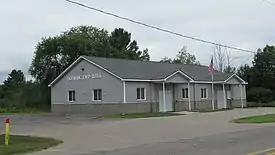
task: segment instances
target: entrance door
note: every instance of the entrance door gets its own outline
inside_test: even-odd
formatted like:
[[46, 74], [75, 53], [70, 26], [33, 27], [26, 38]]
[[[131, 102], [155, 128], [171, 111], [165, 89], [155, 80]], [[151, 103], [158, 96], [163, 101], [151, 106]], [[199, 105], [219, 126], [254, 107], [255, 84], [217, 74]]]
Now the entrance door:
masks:
[[168, 111], [173, 111], [172, 96], [172, 90], [166, 90], [165, 93], [165, 102], [166, 100], [165, 104], [165, 108], [164, 105], [163, 96], [163, 92], [161, 89], [159, 92], [159, 112], [164, 112], [165, 110]]
[[223, 91], [219, 90], [217, 92], [217, 101], [218, 109], [222, 109], [227, 107], [225, 107], [224, 99], [224, 95]]

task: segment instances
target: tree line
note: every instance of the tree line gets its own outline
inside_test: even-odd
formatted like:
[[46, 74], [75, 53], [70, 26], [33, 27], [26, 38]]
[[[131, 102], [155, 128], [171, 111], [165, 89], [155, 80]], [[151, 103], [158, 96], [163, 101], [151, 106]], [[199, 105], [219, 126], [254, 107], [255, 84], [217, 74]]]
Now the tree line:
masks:
[[[101, 57], [120, 58], [125, 59], [145, 61], [150, 61], [150, 56], [147, 48], [142, 49], [138, 46], [138, 42], [132, 39], [131, 33], [122, 28], [116, 28], [110, 33], [106, 30], [91, 26], [82, 26], [74, 27], [56, 36], [43, 38], [36, 45], [31, 65], [29, 69], [29, 73], [33, 78], [34, 80], [27, 81], [22, 71], [14, 68], [0, 87], [0, 106], [3, 108], [15, 108], [19, 109], [28, 108], [50, 109], [50, 89], [47, 85], [51, 82], [63, 71], [81, 55], [85, 55]], [[247, 88], [249, 100], [260, 102], [269, 102], [274, 100], [275, 86], [274, 82], [275, 72], [275, 51], [274, 46], [267, 46], [263, 50], [259, 49], [255, 55], [253, 61], [252, 66], [244, 65], [237, 69], [231, 65], [231, 61], [230, 53], [218, 46], [215, 48], [214, 57], [215, 62], [214, 63], [216, 69], [223, 72], [237, 73], [241, 77], [249, 83]], [[189, 53], [185, 45], [183, 48], [179, 50], [174, 59], [164, 57], [160, 62], [167, 63], [178, 63], [185, 64], [200, 65], [200, 63], [195, 56]], [[270, 94], [267, 100], [264, 96], [260, 101], [258, 95]]]

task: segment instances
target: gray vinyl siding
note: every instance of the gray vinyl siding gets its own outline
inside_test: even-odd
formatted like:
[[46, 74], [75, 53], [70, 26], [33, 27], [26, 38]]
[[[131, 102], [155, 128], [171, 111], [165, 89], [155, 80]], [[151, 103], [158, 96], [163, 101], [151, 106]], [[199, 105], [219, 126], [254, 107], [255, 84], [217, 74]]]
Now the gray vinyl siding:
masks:
[[232, 78], [228, 81], [227, 80], [227, 84], [232, 84], [236, 85], [237, 84], [241, 84], [241, 81], [234, 77]]
[[[184, 84], [177, 84], [175, 87], [175, 98], [176, 102], [179, 101], [189, 101], [188, 97], [187, 99], [185, 99], [183, 98], [182, 89], [184, 88], [188, 88], [188, 83]], [[193, 93], [194, 89], [193, 84], [190, 84], [190, 91], [189, 89], [190, 94], [187, 94], [190, 96], [188, 96], [192, 102], [194, 99], [194, 95]]]
[[182, 83], [189, 82], [187, 81], [189, 80], [184, 77], [182, 77], [184, 76], [179, 73], [176, 74], [165, 81], [167, 82]]
[[243, 85], [243, 91], [244, 99], [246, 99], [246, 85]]
[[[232, 99], [241, 99], [241, 89], [239, 85], [231, 85]], [[245, 85], [242, 85], [243, 89], [243, 99], [246, 99], [246, 94]]]
[[[68, 103], [68, 90], [74, 90], [76, 99], [75, 104], [103, 103], [123, 103], [123, 85], [122, 81], [107, 72], [96, 66], [84, 60], [82, 60], [77, 64], [54, 85], [52, 86], [51, 90], [51, 100], [53, 104], [61, 104]], [[128, 82], [128, 80], [125, 84], [126, 100], [127, 103], [159, 102], [159, 91], [161, 91], [163, 87], [161, 82], [157, 83], [147, 82]], [[171, 90], [175, 93], [173, 95], [173, 100], [177, 102], [187, 102], [190, 100], [182, 98], [182, 88], [188, 88], [188, 81], [185, 77], [178, 73], [173, 76], [166, 81], [165, 88], [167, 90]], [[203, 83], [196, 84], [190, 83], [190, 91], [189, 97], [191, 102], [196, 101], [206, 102], [211, 101], [212, 97], [212, 93], [211, 84], [201, 84]], [[230, 93], [232, 99], [241, 99], [240, 86], [239, 88], [240, 81], [234, 77], [232, 77], [225, 86], [226, 90], [226, 95], [230, 84]], [[96, 73], [100, 73], [102, 77], [97, 79], [90, 79], [70, 81], [66, 80], [69, 76], [73, 76], [90, 74], [94, 74]], [[102, 89], [102, 101], [98, 102], [93, 101], [93, 89]], [[146, 92], [146, 100], [137, 100], [137, 88], [145, 88]], [[202, 100], [201, 96], [201, 88], [207, 88], [207, 98]], [[215, 97], [218, 90], [222, 90], [222, 84], [215, 84]], [[245, 100], [246, 96], [245, 85], [243, 85], [243, 97]], [[84, 71], [81, 69], [84, 68]]]
[[[152, 98], [152, 89], [149, 89], [153, 86], [148, 82], [126, 82], [125, 86], [126, 94], [126, 103], [136, 103], [147, 102], [151, 102]], [[137, 97], [137, 88], [145, 88], [145, 93], [146, 97], [145, 100], [138, 100]]]
[[[212, 95], [211, 90], [211, 84], [195, 84], [195, 90], [194, 88], [194, 84], [192, 83], [190, 83], [190, 93], [189, 95], [190, 99], [191, 102], [195, 100], [196, 101], [207, 101], [212, 100], [211, 95]], [[184, 101], [188, 102], [190, 100], [188, 99], [186, 99], [182, 98], [182, 89], [184, 88], [188, 88], [188, 83], [178, 84], [180, 83], [176, 83], [174, 84], [165, 84], [166, 91], [167, 90], [173, 90], [174, 94], [173, 95], [175, 101], [179, 102]], [[157, 101], [158, 102], [159, 91], [162, 90], [162, 83], [158, 83], [160, 84], [154, 84], [154, 87], [152, 87], [152, 91], [154, 91], [153, 101]], [[207, 90], [207, 99], [202, 99], [201, 96], [201, 88], [206, 88]]]
[[[163, 84], [161, 83], [152, 83], [152, 87], [153, 85], [152, 90], [155, 92], [153, 93], [152, 94], [152, 102], [159, 102], [159, 92], [163, 90]], [[173, 92], [173, 84], [167, 84], [166, 82], [165, 86], [165, 90], [172, 90]]]
[[[213, 99], [211, 98], [212, 96], [211, 97], [212, 93], [212, 89], [211, 84], [195, 84], [195, 95], [196, 93], [195, 98], [195, 100], [198, 101], [205, 101]], [[201, 90], [202, 88], [206, 88], [207, 90], [207, 97], [206, 99], [202, 99], [201, 96]]]
[[[68, 90], [75, 90], [75, 97], [76, 101], [73, 103], [77, 104], [98, 103], [123, 103], [123, 85], [122, 81], [112, 75], [101, 69], [84, 60], [82, 60], [77, 64], [66, 74], [54, 85], [52, 86], [51, 91], [51, 100], [52, 104], [64, 104], [68, 103]], [[94, 74], [96, 73], [101, 73], [102, 78], [96, 79], [91, 79], [93, 78], [73, 81], [69, 81], [66, 79], [70, 76], [83, 75], [90, 74]], [[93, 89], [102, 89], [102, 102], [93, 102]], [[84, 71], [81, 70], [84, 68]]]

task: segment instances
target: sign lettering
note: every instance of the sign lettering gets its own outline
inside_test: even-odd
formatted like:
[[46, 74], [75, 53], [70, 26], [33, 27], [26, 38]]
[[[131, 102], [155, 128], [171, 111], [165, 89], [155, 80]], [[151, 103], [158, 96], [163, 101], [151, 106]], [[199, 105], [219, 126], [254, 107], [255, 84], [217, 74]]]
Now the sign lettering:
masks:
[[82, 80], [89, 79], [98, 79], [102, 77], [101, 73], [96, 73], [94, 74], [80, 75], [73, 76], [69, 76], [67, 80], [70, 81]]

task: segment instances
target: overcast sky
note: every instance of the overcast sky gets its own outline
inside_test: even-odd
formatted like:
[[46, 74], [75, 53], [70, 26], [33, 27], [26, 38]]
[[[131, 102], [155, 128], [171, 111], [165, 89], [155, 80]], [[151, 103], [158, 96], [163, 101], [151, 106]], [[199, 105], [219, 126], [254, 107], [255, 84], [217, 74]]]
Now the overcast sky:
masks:
[[[0, 31], [0, 83], [4, 80], [9, 72], [13, 69], [20, 69], [26, 73], [30, 65], [35, 47], [42, 37], [56, 35], [68, 29], [73, 26], [82, 25], [91, 25], [111, 31], [115, 28], [121, 27], [132, 33], [132, 38], [138, 41], [140, 47], [149, 49], [151, 60], [160, 60], [163, 56], [174, 57], [177, 51], [183, 46], [188, 46], [188, 51], [196, 56], [202, 64], [208, 65], [210, 56], [213, 52], [212, 46], [164, 33], [124, 21], [73, 5], [63, 0], [10, 0], [1, 2], [0, 9], [1, 28]], [[127, 17], [184, 34], [201, 38], [212, 41], [248, 49], [256, 51], [258, 48], [262, 48], [267, 44], [275, 44], [275, 0], [273, 6], [263, 0], [195, 0], [175, 0], [171, 1], [163, 0], [141, 0], [137, 1], [125, 0], [78, 0], [89, 5]], [[251, 63], [253, 54], [236, 51], [231, 50], [232, 55], [242, 57], [233, 63], [237, 66], [244, 63]]]

